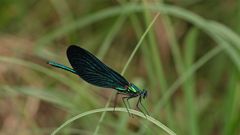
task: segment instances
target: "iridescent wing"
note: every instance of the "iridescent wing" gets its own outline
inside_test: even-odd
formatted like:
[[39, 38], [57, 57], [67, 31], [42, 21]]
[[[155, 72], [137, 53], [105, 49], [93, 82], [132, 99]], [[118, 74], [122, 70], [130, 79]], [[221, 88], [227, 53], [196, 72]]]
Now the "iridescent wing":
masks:
[[115, 71], [103, 63], [97, 58], [92, 54], [86, 50], [75, 45], [72, 45], [68, 47], [67, 52], [67, 56], [70, 63], [72, 67], [81, 78], [87, 82], [94, 85], [107, 88], [116, 88], [120, 89], [125, 90], [129, 83], [125, 78]]

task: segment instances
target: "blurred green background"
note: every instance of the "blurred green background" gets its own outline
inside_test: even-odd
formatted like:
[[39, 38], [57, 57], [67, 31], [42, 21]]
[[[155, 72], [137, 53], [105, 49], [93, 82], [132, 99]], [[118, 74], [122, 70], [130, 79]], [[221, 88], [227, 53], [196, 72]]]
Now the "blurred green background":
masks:
[[[50, 59], [69, 66], [65, 51], [70, 44], [77, 44], [93, 53], [105, 63], [120, 73], [127, 66], [124, 76], [141, 88], [146, 88], [149, 94], [144, 103], [152, 116], [167, 126], [179, 135], [240, 135], [240, 129], [240, 50], [240, 0], [168, 0], [164, 1], [150, 0], [40, 0], [0, 0], [0, 7], [0, 112], [0, 135], [45, 135], [49, 134], [67, 120], [76, 115], [93, 109], [104, 108], [112, 94], [113, 90], [96, 87], [88, 84], [72, 74], [52, 67], [45, 63]], [[121, 135], [125, 134], [132, 135], [154, 135], [167, 134], [162, 129], [139, 117], [130, 118], [127, 113], [119, 112], [108, 112], [99, 124], [101, 113], [97, 113], [80, 118], [63, 129], [57, 134], [68, 135], [90, 135], [94, 134], [105, 135]], [[129, 65], [126, 64], [141, 37], [143, 40]], [[142, 36], [154, 18], [159, 12], [160, 14], [148, 33], [144, 38]], [[131, 100], [131, 107], [135, 106], [136, 100]], [[123, 106], [121, 99], [117, 106]]]

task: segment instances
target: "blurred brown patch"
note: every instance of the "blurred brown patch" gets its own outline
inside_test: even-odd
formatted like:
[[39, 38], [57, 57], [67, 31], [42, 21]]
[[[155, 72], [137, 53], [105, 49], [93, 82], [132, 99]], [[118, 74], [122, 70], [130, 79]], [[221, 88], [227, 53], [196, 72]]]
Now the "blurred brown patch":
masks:
[[11, 57], [22, 56], [27, 54], [31, 54], [32, 50], [33, 44], [30, 39], [29, 39], [22, 37], [18, 37], [10, 35], [1, 35], [0, 38], [0, 45], [1, 43], [0, 50], [0, 54], [3, 56], [7, 56]]
[[[19, 95], [12, 95], [7, 98], [2, 98], [0, 101], [0, 108], [5, 108], [0, 111], [0, 124], [1, 129], [0, 134], [7, 135], [11, 135], [15, 134], [22, 135], [28, 135], [32, 134], [31, 127], [35, 126], [34, 125], [34, 118], [37, 111], [39, 107], [39, 99], [33, 98], [32, 97], [24, 98]], [[33, 43], [29, 39], [22, 37], [18, 37], [10, 35], [0, 35], [0, 53], [1, 57], [23, 59], [30, 56], [33, 56], [32, 51], [33, 47]], [[26, 70], [26, 68], [18, 65], [5, 62], [1, 62], [0, 67], [0, 80], [1, 84], [5, 86], [21, 87], [21, 85], [28, 85], [29, 80], [24, 78], [25, 75], [31, 74], [31, 70]]]
[[[10, 35], [1, 35], [0, 38], [0, 55], [2, 56], [9, 57], [22, 58], [27, 55], [30, 55], [32, 51], [32, 49], [33, 43], [28, 39], [14, 36]], [[4, 64], [6, 63], [0, 65], [0, 76], [1, 74], [0, 80], [2, 80], [2, 74], [6, 72], [10, 67], [14, 67], [8, 64]]]

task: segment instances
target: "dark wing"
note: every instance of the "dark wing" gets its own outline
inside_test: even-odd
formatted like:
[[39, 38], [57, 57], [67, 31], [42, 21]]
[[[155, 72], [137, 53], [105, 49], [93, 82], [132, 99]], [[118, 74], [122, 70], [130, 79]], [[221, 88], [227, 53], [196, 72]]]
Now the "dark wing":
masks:
[[129, 85], [128, 81], [122, 76], [121, 75], [110, 68], [103, 63], [91, 53], [75, 45], [72, 45], [68, 47], [67, 52], [67, 56], [70, 63], [73, 68], [82, 79], [91, 84], [102, 87], [109, 88], [120, 88], [124, 89], [126, 85]]

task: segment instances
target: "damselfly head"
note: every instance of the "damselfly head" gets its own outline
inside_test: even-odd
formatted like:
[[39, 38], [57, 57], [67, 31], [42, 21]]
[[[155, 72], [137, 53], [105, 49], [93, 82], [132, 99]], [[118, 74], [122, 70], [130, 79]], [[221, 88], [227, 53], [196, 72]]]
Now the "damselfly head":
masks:
[[143, 99], [145, 99], [146, 98], [148, 94], [146, 90], [144, 89], [143, 88], [142, 95]]

